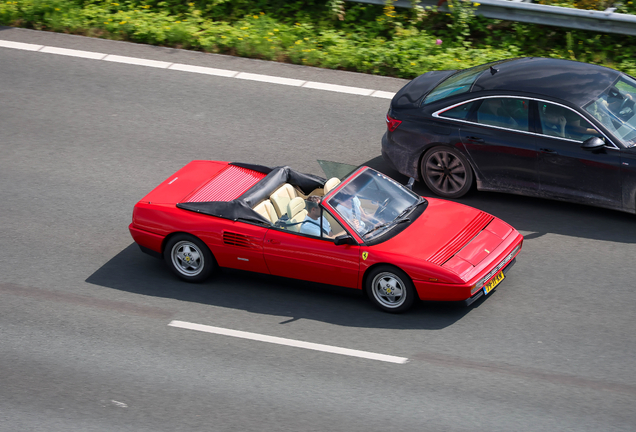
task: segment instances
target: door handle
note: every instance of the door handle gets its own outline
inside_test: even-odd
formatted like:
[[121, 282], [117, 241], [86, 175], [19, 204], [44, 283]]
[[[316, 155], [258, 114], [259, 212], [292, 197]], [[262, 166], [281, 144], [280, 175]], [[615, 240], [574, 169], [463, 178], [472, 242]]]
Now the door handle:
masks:
[[269, 243], [274, 245], [278, 245], [281, 243], [277, 240], [273, 239], [268, 239], [264, 241], [266, 242], [264, 243]]
[[543, 153], [554, 154], [558, 154], [556, 150], [546, 148], [542, 148], [539, 150]]
[[485, 142], [484, 139], [478, 137], [470, 136], [465, 137], [470, 141], [479, 143], [483, 143]]

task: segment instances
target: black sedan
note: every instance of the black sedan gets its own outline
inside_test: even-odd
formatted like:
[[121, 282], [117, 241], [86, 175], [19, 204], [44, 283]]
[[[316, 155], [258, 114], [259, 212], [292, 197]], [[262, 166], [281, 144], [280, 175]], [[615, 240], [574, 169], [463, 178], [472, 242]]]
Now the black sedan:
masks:
[[588, 204], [636, 213], [636, 79], [613, 69], [574, 61], [543, 58], [522, 58], [495, 62], [463, 70], [428, 72], [410, 81], [393, 98], [386, 118], [387, 130], [382, 140], [382, 156], [398, 171], [417, 180], [423, 180], [433, 193], [448, 198], [457, 198], [469, 191], [474, 183], [479, 190], [496, 191], [558, 199]]

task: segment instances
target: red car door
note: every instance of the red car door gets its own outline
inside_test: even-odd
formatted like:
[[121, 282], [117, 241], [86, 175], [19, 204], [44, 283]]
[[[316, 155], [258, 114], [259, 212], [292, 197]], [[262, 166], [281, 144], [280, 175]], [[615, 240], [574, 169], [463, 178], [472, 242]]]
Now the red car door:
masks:
[[282, 230], [269, 229], [264, 239], [263, 248], [266, 263], [270, 271], [274, 275], [304, 280], [353, 288], [358, 288], [358, 283], [360, 260], [360, 247], [356, 245], [335, 245], [333, 240], [320, 238]]

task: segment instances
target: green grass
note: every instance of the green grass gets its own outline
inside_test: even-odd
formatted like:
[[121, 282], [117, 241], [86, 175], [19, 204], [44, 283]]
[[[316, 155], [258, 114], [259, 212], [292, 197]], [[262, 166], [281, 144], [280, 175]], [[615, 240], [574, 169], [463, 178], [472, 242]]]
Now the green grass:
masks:
[[565, 29], [487, 19], [473, 15], [473, 3], [457, 0], [450, 0], [450, 14], [420, 9], [396, 9], [390, 4], [382, 6], [343, 2], [339, 0], [288, 1], [280, 0], [203, 0], [198, 2], [138, 0], [124, 2], [49, 0], [0, 1], [0, 24], [12, 26], [189, 49], [321, 67], [408, 78], [414, 77], [429, 70], [464, 68], [494, 60], [523, 56], [539, 56], [571, 59], [609, 66], [636, 76], [636, 45], [631, 37]]

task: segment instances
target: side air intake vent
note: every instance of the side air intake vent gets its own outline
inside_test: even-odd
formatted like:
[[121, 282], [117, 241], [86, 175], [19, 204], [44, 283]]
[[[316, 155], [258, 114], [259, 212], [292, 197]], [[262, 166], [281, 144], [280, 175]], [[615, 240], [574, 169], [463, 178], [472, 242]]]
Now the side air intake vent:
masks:
[[246, 248], [253, 248], [254, 246], [250, 238], [250, 237], [241, 234], [225, 231], [223, 234], [223, 242], [228, 245]]

